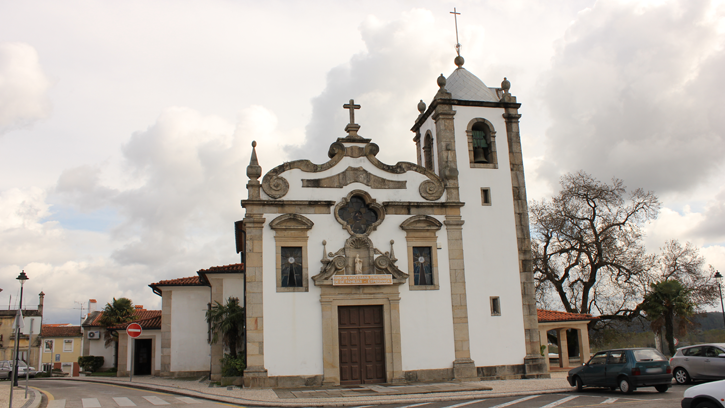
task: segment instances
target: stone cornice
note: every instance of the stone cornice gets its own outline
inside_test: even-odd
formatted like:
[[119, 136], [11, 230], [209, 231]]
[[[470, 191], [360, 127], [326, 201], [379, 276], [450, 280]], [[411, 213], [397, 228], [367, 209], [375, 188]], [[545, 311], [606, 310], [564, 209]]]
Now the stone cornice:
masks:
[[435, 109], [438, 105], [471, 106], [499, 108], [519, 109], [521, 105], [520, 103], [512, 102], [501, 102], [479, 101], [452, 99], [434, 99], [423, 114], [419, 115], [414, 124], [410, 131], [417, 132], [425, 121], [434, 113]]

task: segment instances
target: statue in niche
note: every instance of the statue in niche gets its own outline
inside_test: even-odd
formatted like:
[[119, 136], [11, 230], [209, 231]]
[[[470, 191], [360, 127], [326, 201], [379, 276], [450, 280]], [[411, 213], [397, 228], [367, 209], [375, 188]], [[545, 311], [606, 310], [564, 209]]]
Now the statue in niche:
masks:
[[359, 254], [356, 254], [354, 262], [355, 267], [354, 270], [356, 272], [353, 272], [357, 275], [363, 274], [363, 261], [360, 259]]
[[[320, 273], [311, 279], [317, 283], [331, 279], [335, 275], [358, 274], [362, 274], [363, 270], [367, 270], [369, 274], [390, 274], [395, 279], [404, 281], [409, 275], [401, 271], [395, 264], [397, 260], [394, 255], [393, 248], [394, 241], [390, 241], [391, 248], [390, 252], [382, 252], [376, 248], [374, 248], [370, 239], [364, 236], [354, 236], [347, 240], [344, 247], [335, 252], [331, 252], [327, 253], [326, 248], [327, 241], [323, 241], [323, 257], [321, 261], [322, 265]], [[367, 258], [368, 264], [366, 269], [366, 263], [365, 258]]]

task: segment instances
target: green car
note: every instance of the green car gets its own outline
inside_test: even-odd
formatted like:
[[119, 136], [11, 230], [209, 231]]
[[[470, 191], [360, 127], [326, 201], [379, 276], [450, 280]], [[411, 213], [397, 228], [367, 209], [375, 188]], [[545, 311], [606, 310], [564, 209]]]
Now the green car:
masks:
[[653, 386], [659, 392], [666, 392], [671, 384], [672, 380], [672, 372], [667, 358], [654, 348], [629, 348], [604, 351], [598, 352], [586, 363], [569, 371], [567, 379], [570, 384], [580, 390], [584, 387], [608, 387], [613, 390], [618, 388], [624, 393], [628, 394], [640, 387], [646, 387]]

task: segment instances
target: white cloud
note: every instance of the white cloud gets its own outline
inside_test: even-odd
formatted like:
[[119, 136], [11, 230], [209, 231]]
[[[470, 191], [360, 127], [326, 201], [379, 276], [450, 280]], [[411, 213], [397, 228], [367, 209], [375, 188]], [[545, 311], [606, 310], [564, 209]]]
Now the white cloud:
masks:
[[24, 43], [0, 42], [0, 136], [12, 130], [31, 126], [34, 122], [47, 117], [50, 112], [50, 102], [47, 94], [51, 83], [44, 73], [39, 61], [37, 51], [31, 46]]
[[711, 15], [713, 10], [706, 1], [674, 0], [642, 8], [635, 2], [599, 1], [589, 10], [582, 12], [566, 33], [555, 54], [551, 70], [543, 76], [546, 104], [554, 120], [548, 131], [547, 167], [542, 169], [550, 180], [565, 172], [583, 169], [602, 179], [621, 177], [630, 187], [642, 187], [660, 193], [691, 190], [713, 177], [722, 177], [719, 165], [725, 152], [725, 118], [720, 111], [725, 102], [725, 95], [720, 91], [725, 85], [725, 51], [722, 47], [723, 37]]

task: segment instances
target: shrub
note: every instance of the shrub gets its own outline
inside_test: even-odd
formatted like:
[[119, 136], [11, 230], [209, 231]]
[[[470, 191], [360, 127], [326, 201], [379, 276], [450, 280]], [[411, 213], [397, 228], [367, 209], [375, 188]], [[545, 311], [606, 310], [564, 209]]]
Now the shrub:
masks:
[[221, 360], [222, 366], [222, 376], [227, 377], [242, 376], [243, 372], [246, 367], [244, 357], [240, 356], [236, 358], [233, 357], [229, 354], [225, 354]]
[[78, 364], [82, 367], [84, 372], [95, 372], [103, 366], [104, 362], [104, 357], [100, 356], [84, 356], [78, 358]]

